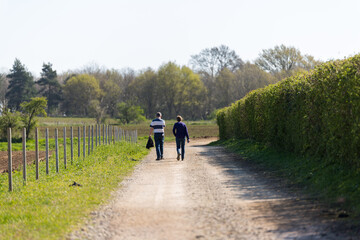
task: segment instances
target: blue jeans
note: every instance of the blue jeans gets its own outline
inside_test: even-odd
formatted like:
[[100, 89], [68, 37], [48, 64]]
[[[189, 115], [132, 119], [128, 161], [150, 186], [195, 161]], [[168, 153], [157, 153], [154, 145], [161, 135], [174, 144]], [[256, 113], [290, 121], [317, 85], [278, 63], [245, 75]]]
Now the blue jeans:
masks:
[[[176, 138], [176, 145], [177, 153], [180, 154], [181, 154], [181, 159], [184, 159], [185, 151], [185, 138]], [[181, 151], [180, 153], [180, 149], [181, 147]]]
[[163, 156], [164, 137], [164, 134], [162, 133], [156, 133], [154, 134], [155, 146], [157, 157], [157, 159], [161, 159]]

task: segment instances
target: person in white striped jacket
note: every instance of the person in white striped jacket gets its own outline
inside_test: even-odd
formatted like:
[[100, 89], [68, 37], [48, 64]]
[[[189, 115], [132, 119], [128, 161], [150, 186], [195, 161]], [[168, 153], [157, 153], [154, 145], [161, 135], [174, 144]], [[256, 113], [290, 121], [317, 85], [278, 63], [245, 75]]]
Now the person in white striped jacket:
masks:
[[161, 112], [157, 112], [156, 114], [156, 118], [151, 122], [150, 127], [150, 131], [149, 136], [151, 136], [153, 132], [154, 133], [155, 147], [157, 156], [156, 160], [160, 160], [164, 158], [163, 156], [164, 136], [165, 121], [162, 119], [161, 118], [162, 116]]

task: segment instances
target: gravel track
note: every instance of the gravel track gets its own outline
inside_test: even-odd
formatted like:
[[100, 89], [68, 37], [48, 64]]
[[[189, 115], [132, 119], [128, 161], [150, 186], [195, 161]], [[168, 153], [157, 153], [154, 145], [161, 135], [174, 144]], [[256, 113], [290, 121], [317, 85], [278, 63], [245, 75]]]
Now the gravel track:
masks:
[[299, 198], [296, 194], [286, 191], [281, 182], [267, 178], [264, 174], [251, 168], [237, 157], [224, 151], [222, 147], [210, 147], [205, 145], [214, 139], [197, 140], [186, 147], [185, 161], [176, 161], [175, 144], [165, 144], [165, 160], [155, 161], [155, 153], [154, 149], [137, 167], [132, 175], [123, 181], [118, 191], [114, 192], [112, 200], [97, 211], [92, 213], [91, 218], [82, 229], [71, 234], [67, 239], [139, 239], [144, 240], [167, 239], [171, 240], [184, 239], [358, 239], [349, 237], [339, 231], [334, 216], [326, 216], [322, 210], [315, 202]]

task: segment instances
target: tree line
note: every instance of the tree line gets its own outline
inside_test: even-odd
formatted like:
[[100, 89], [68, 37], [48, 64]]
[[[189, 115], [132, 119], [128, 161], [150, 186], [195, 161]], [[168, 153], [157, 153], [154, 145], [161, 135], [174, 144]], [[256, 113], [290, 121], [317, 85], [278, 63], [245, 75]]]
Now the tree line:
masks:
[[262, 51], [254, 62], [244, 62], [235, 51], [226, 46], [222, 45], [217, 47], [208, 48], [190, 57], [189, 66], [181, 66], [173, 62], [165, 63], [156, 70], [149, 68], [137, 72], [132, 69], [106, 69], [95, 66], [88, 66], [81, 69], [58, 74], [51, 63], [44, 63], [39, 78], [35, 79], [19, 59], [15, 59], [12, 69], [7, 73], [0, 74], [0, 103], [3, 107], [3, 111], [21, 111], [21, 103], [30, 101], [33, 97], [44, 97], [47, 101], [46, 113], [51, 116], [68, 116], [95, 117], [99, 123], [106, 117], [119, 118], [122, 123], [127, 123], [153, 117], [155, 112], [161, 111], [165, 118], [172, 118], [178, 114], [194, 120], [212, 118], [216, 110], [224, 107], [241, 98], [251, 91], [276, 82], [299, 71], [307, 71], [315, 67], [319, 62], [309, 55], [302, 55], [298, 49], [282, 45]]

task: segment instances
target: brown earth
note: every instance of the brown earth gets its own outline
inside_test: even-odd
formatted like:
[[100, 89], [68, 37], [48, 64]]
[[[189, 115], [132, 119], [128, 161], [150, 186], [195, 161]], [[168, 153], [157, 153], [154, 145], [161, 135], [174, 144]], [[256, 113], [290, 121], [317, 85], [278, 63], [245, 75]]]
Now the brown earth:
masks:
[[[12, 167], [13, 171], [20, 168], [23, 164], [23, 158], [22, 151], [16, 151], [12, 152]], [[8, 152], [6, 151], [0, 151], [0, 173], [7, 172], [8, 170]], [[27, 164], [30, 164], [35, 163], [36, 158], [35, 151], [28, 151], [26, 152], [27, 160]], [[46, 154], [44, 151], [40, 151], [39, 154], [39, 160], [41, 161], [45, 159]]]
[[87, 223], [78, 231], [71, 234], [67, 239], [169, 239], [173, 240], [180, 239], [279, 239], [359, 239], [359, 236], [350, 231], [337, 216], [313, 199], [309, 199], [285, 185], [280, 179], [274, 179], [234, 154], [227, 153], [222, 147], [205, 146], [214, 139], [203, 139], [194, 141], [186, 146], [186, 154], [185, 161], [177, 161], [174, 143], [166, 143], [164, 151], [165, 160], [155, 161], [155, 153], [154, 149], [138, 166], [133, 174], [122, 183], [119, 189], [114, 193], [111, 201], [92, 213]]

